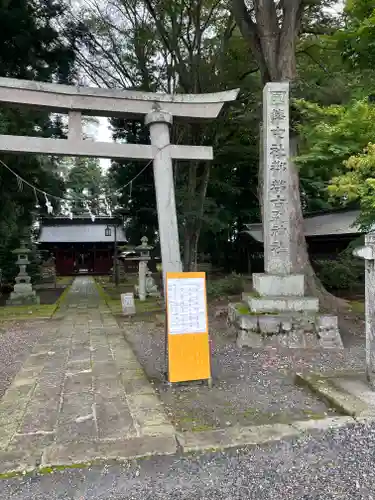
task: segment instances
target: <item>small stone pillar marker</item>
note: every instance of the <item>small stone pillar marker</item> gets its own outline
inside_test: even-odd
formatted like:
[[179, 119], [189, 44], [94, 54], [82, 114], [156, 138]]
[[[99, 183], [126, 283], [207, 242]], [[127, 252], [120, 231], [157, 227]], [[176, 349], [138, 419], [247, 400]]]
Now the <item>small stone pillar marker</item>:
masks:
[[146, 301], [146, 279], [148, 267], [147, 266], [147, 262], [151, 259], [150, 252], [154, 247], [148, 245], [148, 239], [145, 235], [141, 239], [141, 245], [135, 247], [135, 250], [140, 253], [139, 262], [139, 275], [138, 290], [137, 290], [140, 301]]
[[31, 251], [26, 247], [25, 242], [21, 239], [20, 248], [14, 250], [12, 253], [17, 255], [17, 259], [16, 263], [20, 269], [18, 274], [15, 279], [16, 283], [14, 286], [14, 290], [11, 294], [7, 302], [7, 305], [24, 305], [39, 304], [40, 300], [36, 293], [32, 288], [30, 276], [27, 274], [26, 267], [29, 264], [28, 255]]
[[365, 260], [365, 313], [366, 335], [366, 374], [369, 384], [374, 391], [375, 389], [375, 233], [370, 233], [365, 236], [365, 246], [358, 248], [353, 251], [353, 255], [361, 258]]

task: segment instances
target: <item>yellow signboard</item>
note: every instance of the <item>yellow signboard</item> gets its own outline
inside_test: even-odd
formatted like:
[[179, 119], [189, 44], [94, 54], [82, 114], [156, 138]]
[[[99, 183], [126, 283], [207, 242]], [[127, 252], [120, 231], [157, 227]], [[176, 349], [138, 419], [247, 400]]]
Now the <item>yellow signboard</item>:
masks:
[[208, 328], [208, 321], [206, 287], [206, 278], [203, 272], [193, 273], [167, 273], [166, 280], [167, 329], [168, 365], [168, 380], [172, 383], [199, 380], [211, 380], [210, 352]]

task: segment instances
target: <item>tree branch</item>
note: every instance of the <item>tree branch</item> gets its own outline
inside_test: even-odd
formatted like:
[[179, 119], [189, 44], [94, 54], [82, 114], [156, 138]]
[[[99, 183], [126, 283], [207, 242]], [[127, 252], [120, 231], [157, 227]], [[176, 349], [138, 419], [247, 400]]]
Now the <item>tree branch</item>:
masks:
[[239, 29], [244, 39], [248, 41], [252, 53], [260, 68], [264, 81], [268, 81], [269, 77], [268, 71], [263, 54], [256, 23], [252, 20], [250, 14], [247, 9], [244, 0], [232, 0], [231, 6], [234, 18]]

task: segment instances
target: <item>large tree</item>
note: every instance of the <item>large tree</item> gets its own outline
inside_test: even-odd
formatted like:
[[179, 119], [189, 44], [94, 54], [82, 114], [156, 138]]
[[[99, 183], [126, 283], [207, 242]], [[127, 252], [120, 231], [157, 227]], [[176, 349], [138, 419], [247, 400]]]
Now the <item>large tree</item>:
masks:
[[[86, 49], [79, 51], [83, 66], [92, 80], [99, 84], [113, 85], [150, 91], [193, 93], [213, 92], [235, 87], [244, 82], [249, 74], [247, 51], [243, 39], [237, 34], [233, 35], [234, 21], [225, 0], [111, 0], [109, 10], [95, 0], [91, 0], [81, 15], [89, 27], [85, 35]], [[195, 267], [198, 251], [198, 242], [201, 234], [207, 227], [208, 219], [212, 222], [220, 210], [207, 197], [210, 179], [216, 167], [215, 163], [191, 161], [187, 163], [175, 162], [175, 178], [184, 262], [184, 268], [188, 270]], [[225, 143], [232, 141], [232, 136], [239, 127], [242, 117], [246, 115], [254, 93], [249, 91], [250, 83], [230, 112], [226, 111], [214, 124], [195, 124], [187, 126], [176, 125], [173, 130], [173, 143], [213, 145], [217, 153]], [[134, 171], [132, 162], [123, 162], [122, 167]], [[247, 181], [249, 185], [256, 172], [248, 170]], [[259, 83], [255, 79], [251, 82], [256, 91]], [[234, 167], [227, 163], [228, 175]], [[143, 141], [147, 141], [147, 134], [143, 134]], [[151, 197], [148, 202], [156, 203]]]
[[[45, 0], [10, 0], [0, 4], [0, 41], [2, 48], [0, 56], [0, 76], [45, 81], [51, 81], [69, 83], [73, 77], [74, 53], [69, 38], [74, 35], [71, 26], [65, 34], [57, 28], [64, 14], [64, 2]], [[18, 243], [19, 238], [35, 219], [35, 205], [44, 206], [44, 198], [25, 185], [19, 183], [12, 173], [0, 164], [0, 265], [6, 278], [11, 278], [14, 269], [12, 265], [14, 258], [10, 252]], [[21, 155], [0, 155], [0, 159], [15, 172], [37, 187], [56, 195], [62, 195], [63, 183], [58, 171], [56, 158]], [[0, 112], [0, 128], [2, 134], [25, 135], [36, 135], [62, 137], [63, 128], [59, 119], [53, 118], [47, 113], [33, 110], [8, 109], [3, 107]]]
[[[244, 38], [248, 43], [253, 57], [257, 62], [264, 86], [267, 82], [284, 81], [293, 82], [297, 76], [297, 43], [323, 33], [330, 34], [337, 25], [337, 21], [334, 17], [325, 15], [323, 8], [329, 6], [329, 2], [313, 2], [301, 0], [253, 0], [249, 3], [245, 0], [232, 0], [232, 10], [238, 26]], [[292, 161], [290, 161], [292, 186], [291, 193], [291, 231], [290, 235], [292, 248], [292, 272], [304, 274], [307, 292], [324, 299], [328, 306], [328, 300], [333, 298], [327, 294], [317, 279], [309, 260], [303, 226], [303, 215], [301, 203], [299, 173]], [[291, 156], [296, 155], [298, 144], [295, 137], [291, 139]], [[259, 184], [259, 191], [262, 193], [263, 165], [260, 161]], [[335, 301], [331, 300], [330, 305], [334, 305]]]
[[78, 215], [89, 211], [94, 215], [100, 215], [102, 210], [102, 205], [101, 200], [105, 193], [105, 179], [98, 160], [90, 158], [77, 158], [70, 162], [67, 173], [66, 186], [68, 196], [71, 201], [69, 202], [72, 213]]

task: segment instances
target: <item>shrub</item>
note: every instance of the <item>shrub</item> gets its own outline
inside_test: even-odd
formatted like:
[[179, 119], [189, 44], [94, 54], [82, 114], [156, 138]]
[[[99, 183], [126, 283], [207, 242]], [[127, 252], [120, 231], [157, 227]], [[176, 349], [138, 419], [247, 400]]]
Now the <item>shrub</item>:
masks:
[[361, 285], [364, 281], [364, 261], [361, 259], [353, 256], [352, 253], [353, 248], [350, 246], [338, 256], [338, 260], [319, 260], [315, 262], [316, 274], [326, 288], [336, 290], [350, 290]]
[[232, 295], [238, 295], [242, 293], [243, 289], [243, 281], [242, 276], [235, 273], [234, 273], [224, 278], [212, 281], [208, 281], [207, 286], [207, 295], [211, 298], [217, 298]]

